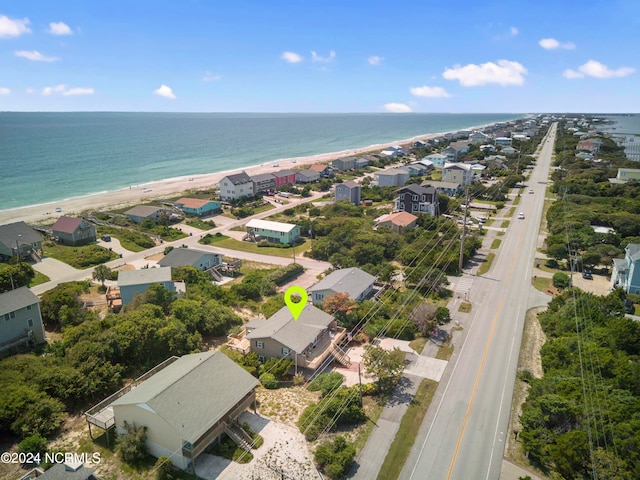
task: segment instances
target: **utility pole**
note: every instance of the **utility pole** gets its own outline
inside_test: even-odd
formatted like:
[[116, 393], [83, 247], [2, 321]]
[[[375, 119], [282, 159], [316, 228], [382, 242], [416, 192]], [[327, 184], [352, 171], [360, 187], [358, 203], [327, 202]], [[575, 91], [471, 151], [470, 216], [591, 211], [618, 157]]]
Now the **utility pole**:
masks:
[[462, 272], [463, 266], [464, 245], [466, 234], [466, 227], [468, 215], [468, 211], [470, 196], [469, 188], [467, 185], [465, 188], [465, 194], [466, 198], [465, 205], [463, 225], [461, 240], [459, 260], [459, 265], [458, 265], [460, 272]]

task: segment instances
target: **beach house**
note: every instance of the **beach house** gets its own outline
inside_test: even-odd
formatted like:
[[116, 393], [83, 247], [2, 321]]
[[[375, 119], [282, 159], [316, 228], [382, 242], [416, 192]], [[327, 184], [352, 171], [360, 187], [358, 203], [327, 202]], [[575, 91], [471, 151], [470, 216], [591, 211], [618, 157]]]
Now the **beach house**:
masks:
[[420, 185], [412, 184], [404, 187], [394, 192], [398, 195], [394, 200], [394, 209], [399, 212], [420, 213], [425, 213], [434, 216], [438, 214], [438, 197], [436, 189], [432, 187], [425, 187]]
[[42, 251], [42, 238], [34, 229], [30, 227], [23, 221], [13, 223], [0, 225], [0, 258], [25, 258], [35, 252]]
[[355, 164], [356, 158], [354, 157], [344, 157], [332, 161], [332, 165], [333, 169], [344, 171], [351, 170], [355, 168]]
[[295, 177], [296, 183], [300, 183], [304, 184], [314, 182], [320, 180], [320, 173], [313, 169], [308, 169], [296, 171]]
[[132, 301], [136, 293], [141, 294], [145, 292], [151, 285], [156, 284], [162, 285], [168, 290], [172, 292], [177, 292], [176, 284], [171, 280], [171, 267], [167, 266], [158, 268], [147, 268], [136, 270], [123, 270], [118, 272], [118, 278], [117, 282], [120, 290], [120, 296], [122, 301], [122, 305], [126, 305]]
[[421, 186], [426, 187], [431, 187], [435, 188], [438, 193], [442, 193], [448, 196], [453, 196], [462, 192], [462, 185], [457, 183], [436, 181], [431, 180], [427, 180], [423, 182], [422, 181]]
[[254, 184], [251, 178], [244, 171], [240, 173], [228, 175], [222, 178], [219, 183], [219, 189], [222, 202], [223, 201], [230, 201], [246, 197], [252, 197], [255, 193], [254, 188]]
[[441, 153], [434, 153], [423, 157], [423, 160], [427, 160], [431, 162], [436, 167], [442, 167], [447, 160], [448, 159], [447, 155], [445, 155]]
[[401, 186], [405, 184], [409, 179], [410, 175], [409, 171], [405, 168], [393, 168], [389, 169], [378, 171], [374, 173], [375, 184], [381, 187], [390, 186]]
[[221, 202], [205, 199], [200, 199], [184, 197], [176, 201], [175, 205], [185, 213], [189, 215], [202, 216], [212, 215], [221, 211]]
[[330, 297], [338, 293], [346, 293], [350, 299], [360, 301], [366, 299], [373, 290], [373, 286], [375, 281], [375, 277], [356, 267], [335, 270], [307, 290], [314, 304], [322, 304], [326, 298]]
[[623, 259], [613, 258], [613, 272], [612, 270], [610, 289], [620, 287], [627, 293], [640, 293], [640, 244], [634, 243], [630, 243], [625, 248], [625, 255]]
[[440, 153], [444, 154], [447, 158], [447, 162], [455, 162], [461, 154], [466, 153], [469, 151], [468, 141], [458, 141], [452, 143]]
[[96, 226], [82, 218], [71, 217], [67, 216], [62, 216], [52, 225], [52, 233], [60, 244], [74, 246], [83, 245], [95, 242], [97, 237]]
[[276, 178], [270, 173], [266, 173], [262, 174], [253, 175], [249, 178], [252, 180], [255, 194], [258, 194], [266, 192], [271, 192], [275, 191], [276, 185]]
[[406, 212], [397, 212], [383, 215], [374, 220], [374, 225], [377, 227], [383, 227], [388, 228], [399, 234], [403, 234], [405, 230], [415, 228], [418, 218], [416, 216]]
[[350, 202], [354, 205], [360, 205], [361, 195], [361, 186], [357, 182], [350, 180], [343, 182], [335, 185], [334, 196], [336, 202], [344, 200], [348, 200]]
[[154, 206], [137, 206], [128, 210], [124, 213], [133, 223], [140, 224], [146, 220], [150, 220], [156, 222], [159, 220], [161, 215], [164, 210], [163, 208]]
[[291, 185], [295, 183], [296, 179], [296, 173], [291, 170], [283, 170], [276, 172], [272, 173], [276, 181], [276, 189], [286, 185]]
[[222, 255], [218, 253], [204, 251], [188, 248], [174, 248], [158, 262], [158, 266], [176, 268], [184, 266], [191, 266], [203, 271], [221, 264], [222, 262]]
[[227, 434], [233, 441], [240, 442], [243, 434], [236, 429], [238, 417], [255, 402], [255, 389], [259, 384], [258, 380], [220, 351], [207, 351], [183, 356], [158, 369], [159, 370], [110, 404], [117, 433], [121, 435], [127, 433], [127, 424], [146, 428], [146, 448], [155, 457], [168, 456], [176, 467], [194, 473], [194, 461], [213, 441], [220, 441], [222, 434]]
[[296, 373], [302, 369], [315, 370], [326, 365], [325, 361], [330, 354], [342, 363], [349, 364], [348, 357], [339, 349], [338, 344], [345, 335], [345, 329], [338, 326], [333, 316], [311, 305], [306, 305], [298, 317], [294, 319], [288, 307], [282, 308], [266, 320], [260, 319], [253, 320], [244, 325], [245, 330], [244, 337], [248, 343], [249, 351], [257, 353], [259, 360], [264, 361], [270, 358], [290, 358], [294, 360], [294, 369]]
[[296, 242], [300, 237], [300, 226], [292, 224], [255, 219], [252, 219], [246, 224], [247, 234], [246, 238], [251, 241], [259, 241], [264, 239], [271, 243], [292, 244]]
[[319, 173], [322, 178], [332, 178], [334, 175], [332, 166], [324, 164], [314, 164], [309, 167], [309, 168]]
[[442, 175], [442, 182], [457, 183], [464, 186], [469, 185], [473, 179], [473, 172], [470, 165], [462, 163], [447, 163], [443, 166]]
[[0, 321], [2, 326], [0, 330], [0, 357], [17, 353], [46, 342], [43, 322], [39, 306], [40, 300], [28, 287], [24, 286], [16, 289], [0, 293]]
[[618, 168], [617, 174], [615, 178], [609, 178], [610, 183], [625, 183], [629, 181], [633, 181], [640, 182], [640, 169], [622, 168]]

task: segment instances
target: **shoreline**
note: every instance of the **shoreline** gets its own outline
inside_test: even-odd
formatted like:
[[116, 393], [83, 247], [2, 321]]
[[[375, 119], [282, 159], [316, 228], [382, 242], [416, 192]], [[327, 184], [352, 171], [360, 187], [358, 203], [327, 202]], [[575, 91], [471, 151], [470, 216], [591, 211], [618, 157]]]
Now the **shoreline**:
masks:
[[[53, 222], [63, 215], [77, 215], [86, 211], [110, 208], [119, 208], [174, 197], [189, 191], [216, 188], [218, 183], [224, 176], [245, 171], [249, 176], [267, 173], [287, 168], [292, 169], [317, 163], [326, 163], [341, 157], [375, 152], [396, 144], [405, 144], [421, 140], [426, 140], [441, 136], [449, 132], [439, 132], [415, 136], [407, 139], [339, 151], [300, 157], [291, 157], [267, 161], [262, 164], [223, 171], [170, 178], [133, 185], [115, 190], [98, 192], [62, 200], [4, 210], [0, 210], [0, 224], [22, 221], [29, 223], [48, 223]], [[471, 130], [482, 129], [492, 124], [464, 128]], [[55, 210], [61, 208], [60, 212]]]

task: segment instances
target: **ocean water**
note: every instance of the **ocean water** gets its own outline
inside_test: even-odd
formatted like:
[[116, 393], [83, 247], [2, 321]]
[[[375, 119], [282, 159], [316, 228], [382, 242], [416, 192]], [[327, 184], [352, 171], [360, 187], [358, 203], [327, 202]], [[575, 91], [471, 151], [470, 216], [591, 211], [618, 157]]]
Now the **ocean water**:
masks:
[[252, 166], [275, 160], [342, 151], [401, 140], [421, 135], [458, 130], [475, 126], [521, 118], [521, 114], [338, 114], [160, 113], [34, 113], [0, 112], [0, 210], [40, 204], [125, 188], [130, 185]]
[[631, 160], [640, 161], [640, 114], [627, 114], [625, 115], [607, 115], [602, 117], [612, 122], [604, 125], [602, 130], [611, 134], [620, 145], [624, 146], [626, 156]]

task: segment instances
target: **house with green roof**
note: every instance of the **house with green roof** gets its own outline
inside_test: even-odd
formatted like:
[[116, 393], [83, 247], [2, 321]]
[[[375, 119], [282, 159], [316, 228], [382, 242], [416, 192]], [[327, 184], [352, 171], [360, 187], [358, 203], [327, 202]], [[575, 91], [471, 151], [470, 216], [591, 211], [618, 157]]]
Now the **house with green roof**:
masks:
[[127, 433], [126, 425], [145, 426], [147, 437], [146, 444], [149, 451], [155, 457], [168, 456], [176, 467], [194, 473], [194, 460], [225, 432], [234, 440], [238, 416], [255, 402], [255, 389], [259, 381], [220, 351], [209, 351], [184, 356], [169, 364], [111, 403], [118, 435]]

